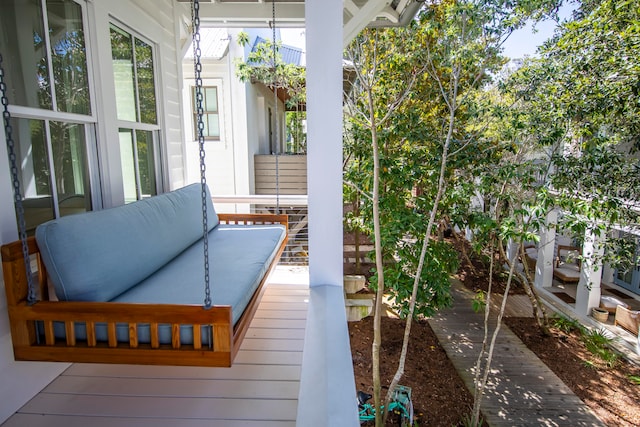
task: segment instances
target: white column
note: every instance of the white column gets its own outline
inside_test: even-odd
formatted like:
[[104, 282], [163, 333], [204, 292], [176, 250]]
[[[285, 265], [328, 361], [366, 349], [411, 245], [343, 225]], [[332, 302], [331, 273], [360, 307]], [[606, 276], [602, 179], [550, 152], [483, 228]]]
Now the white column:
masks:
[[540, 240], [538, 250], [538, 255], [535, 272], [535, 286], [539, 288], [552, 286], [554, 262], [555, 241], [557, 218], [557, 211], [554, 209], [547, 214], [546, 222], [546, 226], [541, 232]]
[[342, 0], [315, 0], [305, 2], [306, 26], [307, 134], [307, 153], [309, 212], [309, 260], [310, 286], [325, 285], [342, 286], [343, 269], [342, 178], [342, 33]]
[[310, 296], [302, 364], [296, 425], [308, 427], [354, 427], [359, 425], [355, 397], [355, 386], [343, 294], [342, 181], [342, 23], [343, 12], [342, 0], [306, 0], [305, 5], [307, 61], [307, 129], [308, 143], [309, 251]]
[[588, 315], [592, 307], [598, 307], [600, 302], [601, 290], [602, 264], [602, 258], [604, 251], [604, 242], [605, 236], [596, 236], [589, 229], [585, 234], [583, 249], [583, 260], [581, 264], [580, 280], [577, 287], [576, 304], [576, 313], [584, 315]]

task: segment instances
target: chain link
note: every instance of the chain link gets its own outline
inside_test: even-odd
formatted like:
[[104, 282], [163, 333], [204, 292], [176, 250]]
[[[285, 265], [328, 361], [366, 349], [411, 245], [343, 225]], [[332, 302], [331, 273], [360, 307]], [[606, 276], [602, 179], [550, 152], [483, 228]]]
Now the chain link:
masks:
[[197, 122], [197, 135], [199, 150], [199, 158], [201, 187], [203, 230], [204, 262], [204, 272], [205, 290], [204, 307], [207, 309], [211, 308], [210, 275], [208, 233], [207, 200], [206, 166], [205, 161], [204, 137], [203, 106], [203, 83], [201, 75], [202, 71], [200, 42], [202, 37], [200, 35], [199, 0], [193, 0], [192, 5], [193, 44], [195, 89], [196, 112]]
[[11, 121], [11, 116], [8, 109], [7, 87], [4, 78], [3, 57], [0, 53], [0, 87], [1, 101], [3, 108], [3, 118], [8, 155], [14, 195], [14, 202], [18, 223], [19, 237], [21, 241], [28, 288], [27, 301], [29, 305], [33, 305], [37, 300], [35, 288], [35, 284], [33, 280], [28, 246], [27, 241], [26, 225], [20, 187], [20, 182], [16, 156], [15, 151], [15, 143], [13, 139]]

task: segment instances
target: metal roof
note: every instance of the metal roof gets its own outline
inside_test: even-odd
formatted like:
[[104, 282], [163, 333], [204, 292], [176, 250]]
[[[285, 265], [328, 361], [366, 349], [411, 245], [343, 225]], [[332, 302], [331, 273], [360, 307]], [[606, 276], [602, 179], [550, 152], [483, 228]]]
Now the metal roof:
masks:
[[[302, 66], [302, 57], [303, 51], [295, 47], [282, 44], [280, 47], [279, 52], [281, 55], [283, 62], [287, 64], [292, 64], [296, 66]], [[252, 47], [252, 52], [254, 52], [259, 44], [270, 41], [259, 36], [257, 36]]]
[[[228, 49], [230, 37], [226, 28], [200, 28], [200, 38], [201, 36], [200, 46], [202, 53], [202, 58], [213, 59], [220, 60], [226, 55]], [[193, 59], [193, 47], [191, 43], [186, 56]]]

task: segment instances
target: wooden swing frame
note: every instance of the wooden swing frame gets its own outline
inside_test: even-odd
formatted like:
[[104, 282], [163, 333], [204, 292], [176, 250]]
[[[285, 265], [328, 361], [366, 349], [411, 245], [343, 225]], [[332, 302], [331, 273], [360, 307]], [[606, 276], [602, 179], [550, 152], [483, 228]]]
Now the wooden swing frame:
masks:
[[[27, 241], [29, 253], [38, 267], [33, 279], [38, 285], [40, 300], [31, 306], [27, 303], [28, 285], [27, 276], [21, 241], [12, 242], [1, 247], [2, 265], [15, 360], [94, 363], [229, 367], [235, 358], [264, 292], [266, 280], [283, 252], [288, 240], [286, 235], [259, 285], [235, 326], [232, 322], [232, 306], [212, 306], [209, 310], [200, 305], [115, 303], [109, 302], [77, 302], [49, 301], [47, 276], [35, 238], [29, 237]], [[220, 224], [242, 224], [246, 225], [281, 224], [287, 229], [288, 223], [287, 215], [261, 214], [219, 214]], [[172, 345], [160, 344], [158, 332], [160, 324], [170, 324], [172, 331]], [[193, 325], [193, 345], [180, 344], [180, 325]], [[138, 343], [138, 328], [140, 324], [150, 325], [151, 343]], [[129, 343], [118, 342], [116, 336], [116, 324], [128, 324]], [[96, 323], [107, 323], [108, 342], [96, 341]], [[55, 339], [53, 322], [64, 322], [67, 340]], [[202, 330], [200, 326], [211, 326], [212, 344], [210, 348], [202, 345]], [[80, 340], [75, 337], [75, 323], [83, 323], [87, 329], [87, 340]], [[44, 324], [44, 338], [37, 335], [36, 322]]]

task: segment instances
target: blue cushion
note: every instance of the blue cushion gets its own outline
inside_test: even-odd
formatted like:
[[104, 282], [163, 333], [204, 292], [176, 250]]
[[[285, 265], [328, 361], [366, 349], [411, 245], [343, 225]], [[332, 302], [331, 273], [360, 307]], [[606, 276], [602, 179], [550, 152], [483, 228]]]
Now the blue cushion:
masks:
[[[211, 298], [214, 305], [231, 305], [233, 309], [233, 323], [237, 322], [267, 270], [286, 234], [284, 227], [279, 225], [231, 225], [221, 224], [209, 233], [209, 257]], [[203, 244], [201, 239], [171, 262], [135, 287], [113, 299], [114, 302], [148, 303], [203, 304], [204, 300], [204, 275]]]
[[[36, 231], [36, 238], [44, 263], [59, 300], [80, 301], [109, 301], [151, 275], [202, 237], [201, 184], [193, 184], [175, 191], [115, 208], [67, 216], [40, 225]], [[211, 201], [207, 196], [209, 230], [219, 223]]]
[[[250, 226], [221, 224], [209, 232], [210, 285], [212, 305], [232, 305], [232, 320], [234, 324], [238, 321], [274, 258], [281, 243], [286, 235], [284, 226], [276, 225], [261, 225]], [[165, 266], [138, 285], [113, 299], [114, 302], [137, 303], [155, 303], [190, 304], [203, 305], [204, 299], [203, 242], [199, 240]], [[159, 338], [161, 344], [171, 344], [171, 325], [159, 325]], [[180, 325], [181, 344], [192, 344], [193, 337], [191, 325]], [[116, 331], [118, 342], [129, 342], [127, 324], [118, 324]], [[148, 325], [138, 325], [138, 342], [149, 343], [150, 338]], [[96, 323], [96, 337], [98, 341], [107, 342], [106, 323]], [[211, 328], [205, 327], [202, 331], [202, 345], [210, 346]], [[55, 336], [63, 340], [65, 336], [64, 324], [55, 321]], [[84, 324], [78, 324], [75, 329], [77, 339], [82, 340], [86, 339], [86, 332]]]

